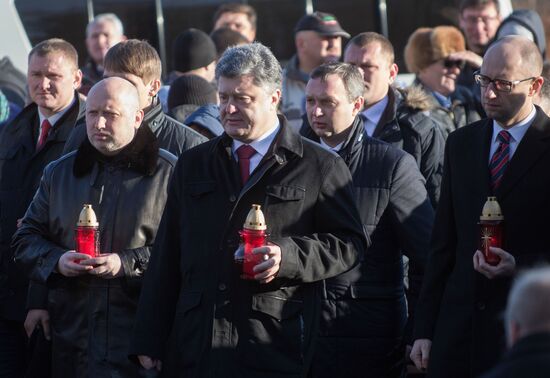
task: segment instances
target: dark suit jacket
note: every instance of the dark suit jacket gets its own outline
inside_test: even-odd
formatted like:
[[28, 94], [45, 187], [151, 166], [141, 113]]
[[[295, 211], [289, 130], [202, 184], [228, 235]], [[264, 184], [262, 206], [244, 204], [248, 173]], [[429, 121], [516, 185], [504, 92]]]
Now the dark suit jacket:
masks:
[[[415, 338], [433, 339], [428, 376], [445, 377], [475, 375], [486, 370], [496, 363], [504, 348], [503, 332], [500, 315], [505, 306], [511, 278], [488, 279], [473, 270], [473, 255], [478, 247], [479, 232], [478, 223], [483, 204], [490, 194], [488, 163], [493, 120], [483, 120], [457, 130], [449, 136], [446, 147], [441, 199], [437, 210], [430, 254], [418, 307], [415, 329]], [[504, 249], [514, 255], [518, 269], [523, 268], [550, 257], [547, 215], [550, 211], [550, 197], [547, 192], [550, 185], [550, 120], [538, 107], [536, 117], [518, 147], [503, 177], [501, 185], [495, 194], [501, 206], [505, 220]]]
[[539, 378], [546, 378], [550, 376], [550, 333], [536, 333], [538, 334], [529, 335], [522, 338], [515, 344], [496, 367], [480, 378], [514, 378], [518, 377]]

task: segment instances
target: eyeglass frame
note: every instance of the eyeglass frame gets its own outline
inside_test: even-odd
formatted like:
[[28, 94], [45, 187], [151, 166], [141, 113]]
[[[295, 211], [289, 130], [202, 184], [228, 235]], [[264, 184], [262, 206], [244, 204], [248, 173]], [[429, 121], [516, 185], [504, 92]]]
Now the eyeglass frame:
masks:
[[473, 25], [477, 25], [477, 23], [481, 22], [486, 25], [491, 22], [498, 20], [499, 16], [495, 15], [496, 16], [472, 16], [464, 17], [460, 16], [464, 21], [466, 24]]
[[[482, 75], [479, 70], [473, 73], [473, 77], [476, 84], [477, 84], [481, 87], [487, 87], [491, 84], [493, 84], [493, 87], [496, 91], [506, 93], [511, 93], [516, 86], [521, 83], [530, 80], [534, 80], [538, 77], [530, 77], [525, 79], [512, 81], [501, 79], [493, 79], [485, 75]], [[505, 85], [509, 85], [511, 89], [507, 90], [498, 89], [498, 85], [497, 82], [503, 83]], [[490, 81], [486, 85], [482, 85], [480, 81], [481, 77], [488, 79]]]

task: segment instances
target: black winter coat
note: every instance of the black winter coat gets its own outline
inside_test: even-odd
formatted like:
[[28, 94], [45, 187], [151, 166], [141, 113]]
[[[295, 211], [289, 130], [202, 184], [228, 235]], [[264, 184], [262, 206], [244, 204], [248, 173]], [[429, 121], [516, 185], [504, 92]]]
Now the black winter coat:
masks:
[[77, 99], [70, 109], [59, 119], [51, 130], [44, 146], [39, 152], [34, 151], [38, 139], [39, 121], [38, 109], [35, 103], [28, 105], [10, 124], [5, 126], [0, 134], [0, 318], [8, 319], [23, 322], [26, 314], [25, 308], [27, 295], [28, 279], [16, 265], [13, 260], [13, 252], [10, 246], [11, 239], [16, 230], [16, 223], [18, 219], [22, 218], [38, 187], [43, 169], [47, 164], [61, 156], [65, 143], [76, 123], [83, 119], [85, 103], [75, 94]]
[[[144, 114], [143, 125], [149, 127], [157, 139], [160, 147], [178, 157], [185, 151], [206, 141], [208, 139], [186, 126], [182, 124], [165, 114], [162, 110], [160, 101]], [[66, 153], [78, 149], [82, 142], [87, 138], [85, 120], [78, 124], [66, 144], [64, 152]]]
[[[163, 360], [163, 375], [173, 377], [294, 377], [306, 375], [318, 318], [318, 281], [336, 275], [353, 267], [359, 254], [366, 249], [366, 240], [353, 198], [350, 174], [342, 159], [294, 133], [281, 117], [281, 129], [270, 149], [245, 186], [241, 187], [238, 166], [231, 152], [232, 139], [225, 134], [185, 153], [179, 159], [159, 233], [141, 296], [132, 351], [134, 355], [144, 354]], [[252, 204], [262, 204], [271, 242], [281, 247], [282, 257], [280, 269], [275, 280], [267, 285], [241, 279], [232, 257], [239, 244], [239, 234]]]
[[[48, 285], [48, 305], [52, 334], [52, 376], [56, 378], [97, 377], [126, 377], [151, 376], [128, 360], [129, 342], [143, 275], [146, 269], [166, 199], [168, 183], [176, 161], [175, 156], [159, 148], [150, 129], [141, 127], [132, 142], [113, 158], [105, 158], [86, 140], [77, 151], [68, 154], [47, 166], [36, 195], [26, 213], [21, 226], [12, 240], [17, 262], [33, 280]], [[63, 253], [74, 248], [74, 225], [85, 202], [91, 204], [98, 217], [100, 237], [100, 251], [117, 253], [121, 259], [124, 274], [121, 278], [108, 279], [87, 275], [69, 278], [56, 273], [57, 262]]]
[[[400, 377], [404, 370], [405, 342], [411, 343], [414, 310], [422, 281], [433, 221], [433, 210], [429, 201], [422, 176], [410, 155], [387, 144], [366, 136], [361, 118], [357, 117], [347, 139], [339, 153], [349, 167], [352, 174], [355, 198], [363, 224], [369, 234], [371, 243], [367, 252], [361, 257], [359, 265], [347, 272], [325, 281], [319, 338], [316, 344], [315, 357], [312, 366], [313, 377]], [[403, 280], [402, 254], [409, 256], [409, 288], [407, 305]], [[318, 141], [318, 137], [311, 131], [311, 139]]]

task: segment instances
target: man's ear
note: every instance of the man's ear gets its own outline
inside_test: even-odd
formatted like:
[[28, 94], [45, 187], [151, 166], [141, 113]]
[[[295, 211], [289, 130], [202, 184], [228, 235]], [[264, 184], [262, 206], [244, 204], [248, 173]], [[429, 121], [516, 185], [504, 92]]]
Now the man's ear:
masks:
[[282, 93], [280, 89], [276, 89], [271, 95], [271, 105], [273, 106], [275, 110], [278, 108], [279, 102], [280, 102]]
[[353, 111], [352, 113], [354, 117], [363, 109], [364, 105], [364, 97], [360, 96], [358, 98], [354, 100], [353, 105]]
[[531, 84], [530, 90], [529, 93], [530, 96], [534, 96], [540, 93], [540, 91], [544, 82], [544, 78], [541, 76], [540, 76], [533, 80], [533, 81]]
[[82, 80], [83, 75], [80, 69], [77, 69], [75, 72], [73, 82], [73, 89], [77, 90], [81, 86]]
[[152, 80], [150, 85], [149, 94], [150, 97], [154, 97], [159, 91], [161, 87], [161, 83], [160, 79], [156, 79]]
[[144, 117], [144, 113], [143, 110], [137, 110], [135, 114], [135, 121], [134, 128], [137, 130], [140, 126], [142, 122]]
[[392, 63], [390, 66], [390, 71], [389, 69], [390, 75], [389, 80], [389, 84], [392, 84], [398, 75], [399, 69], [396, 63]]

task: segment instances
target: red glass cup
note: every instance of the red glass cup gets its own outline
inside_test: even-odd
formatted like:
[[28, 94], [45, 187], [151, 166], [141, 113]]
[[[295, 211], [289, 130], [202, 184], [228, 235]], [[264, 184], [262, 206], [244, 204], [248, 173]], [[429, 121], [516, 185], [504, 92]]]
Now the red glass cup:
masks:
[[503, 244], [503, 222], [499, 220], [497, 221], [480, 221], [480, 250], [483, 252], [486, 262], [491, 265], [497, 265], [500, 261], [500, 257], [492, 252], [491, 253], [490, 247], [495, 247], [502, 248]]
[[256, 273], [253, 270], [254, 267], [264, 261], [264, 254], [254, 254], [252, 250], [265, 245], [267, 236], [265, 230], [256, 230], [244, 229], [239, 232], [242, 241], [234, 256], [235, 261], [242, 271], [242, 279], [253, 280]]
[[89, 255], [92, 258], [97, 257], [99, 253], [99, 231], [97, 227], [87, 227], [81, 226], [76, 228], [75, 233], [75, 250], [76, 252]]

